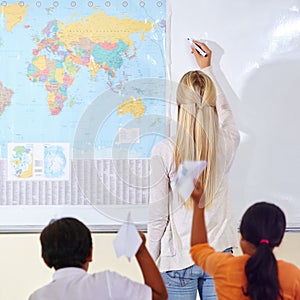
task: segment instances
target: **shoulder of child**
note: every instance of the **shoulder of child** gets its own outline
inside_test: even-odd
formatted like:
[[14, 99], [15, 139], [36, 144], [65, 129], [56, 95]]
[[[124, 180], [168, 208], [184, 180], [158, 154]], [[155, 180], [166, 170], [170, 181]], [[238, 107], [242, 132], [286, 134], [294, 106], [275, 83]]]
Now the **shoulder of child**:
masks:
[[286, 277], [287, 276], [297, 279], [299, 282], [300, 284], [300, 268], [295, 265], [295, 264], [282, 260], [279, 260], [277, 261], [279, 274], [280, 274]]

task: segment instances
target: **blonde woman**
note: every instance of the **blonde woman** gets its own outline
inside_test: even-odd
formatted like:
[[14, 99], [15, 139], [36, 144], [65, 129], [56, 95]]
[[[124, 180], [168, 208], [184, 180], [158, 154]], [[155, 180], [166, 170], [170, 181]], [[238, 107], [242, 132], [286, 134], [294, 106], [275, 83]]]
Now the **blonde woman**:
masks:
[[194, 41], [207, 52], [207, 56], [203, 58], [192, 46], [192, 51], [201, 70], [191, 71], [185, 74], [180, 81], [177, 90], [178, 120], [176, 137], [163, 140], [153, 148], [151, 163], [151, 188], [149, 212], [148, 237], [149, 250], [160, 270], [167, 288], [170, 300], [195, 300], [198, 291], [202, 300], [211, 299], [217, 299], [212, 278], [194, 264], [189, 254], [193, 211], [193, 203], [191, 198], [185, 204], [173, 190], [174, 179], [179, 165], [186, 160], [206, 160], [208, 165], [200, 180], [205, 192], [206, 217], [209, 243], [219, 251], [229, 251], [238, 244], [236, 223], [232, 213], [228, 188], [228, 174], [234, 158], [239, 142], [239, 134], [228, 103], [222, 91], [216, 82], [211, 67], [211, 51], [205, 44]]

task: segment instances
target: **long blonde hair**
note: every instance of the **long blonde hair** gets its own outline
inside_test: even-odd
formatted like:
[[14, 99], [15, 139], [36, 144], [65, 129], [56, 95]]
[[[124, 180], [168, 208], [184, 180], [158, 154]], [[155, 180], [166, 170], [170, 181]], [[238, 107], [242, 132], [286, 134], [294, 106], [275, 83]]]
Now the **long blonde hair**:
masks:
[[[178, 120], [176, 139], [174, 150], [175, 165], [177, 170], [181, 162], [188, 160], [203, 160], [207, 161], [207, 167], [200, 177], [200, 180], [205, 193], [205, 205], [211, 204], [214, 198], [216, 173], [216, 154], [218, 138], [218, 118], [216, 108], [216, 90], [214, 84], [209, 76], [200, 71], [190, 71], [183, 76], [180, 81], [177, 90]], [[192, 199], [188, 199], [186, 205], [191, 208]]]

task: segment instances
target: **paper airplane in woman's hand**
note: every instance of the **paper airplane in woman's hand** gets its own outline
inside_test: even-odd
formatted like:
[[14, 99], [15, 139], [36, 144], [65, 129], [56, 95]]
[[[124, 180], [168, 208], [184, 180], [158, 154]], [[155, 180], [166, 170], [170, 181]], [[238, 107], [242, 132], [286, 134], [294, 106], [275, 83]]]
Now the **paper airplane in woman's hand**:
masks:
[[117, 257], [123, 256], [123, 255], [127, 257], [129, 261], [133, 257], [134, 257], [138, 250], [142, 242], [142, 239], [139, 234], [136, 228], [136, 227], [132, 221], [130, 212], [129, 211], [127, 218], [127, 222], [122, 225], [119, 230], [118, 233], [113, 242], [114, 247]]
[[194, 180], [198, 178], [207, 166], [207, 162], [205, 161], [184, 161], [183, 163], [179, 165], [177, 174], [173, 185], [173, 189], [179, 193], [184, 200], [185, 201], [187, 201], [192, 193], [194, 189]]

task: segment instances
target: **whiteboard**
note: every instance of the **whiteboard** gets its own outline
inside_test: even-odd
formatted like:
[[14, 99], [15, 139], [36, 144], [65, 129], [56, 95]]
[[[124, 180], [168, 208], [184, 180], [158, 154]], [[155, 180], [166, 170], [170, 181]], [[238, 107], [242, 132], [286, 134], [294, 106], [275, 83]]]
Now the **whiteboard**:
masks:
[[197, 68], [186, 42], [187, 37], [205, 40], [213, 51], [213, 64], [216, 75], [225, 93], [234, 113], [241, 136], [241, 141], [231, 174], [231, 188], [234, 210], [239, 220], [244, 211], [251, 203], [262, 200], [276, 203], [283, 209], [287, 217], [288, 228], [295, 229], [300, 228], [300, 186], [299, 182], [300, 158], [300, 143], [298, 131], [300, 127], [300, 119], [298, 115], [300, 108], [299, 86], [300, 80], [300, 2], [287, 0], [257, 1], [224, 1], [210, 0], [192, 1], [172, 0], [170, 7], [172, 15], [171, 22], [171, 79], [177, 82], [185, 72]]

